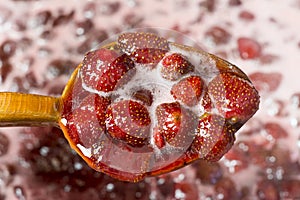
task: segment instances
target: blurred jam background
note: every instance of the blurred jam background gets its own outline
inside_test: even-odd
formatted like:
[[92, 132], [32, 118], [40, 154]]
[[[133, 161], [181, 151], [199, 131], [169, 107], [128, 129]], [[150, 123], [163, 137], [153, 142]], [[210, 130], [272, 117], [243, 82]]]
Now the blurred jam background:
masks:
[[59, 199], [68, 200], [87, 199], [91, 200], [114, 199], [150, 199], [155, 200], [166, 199], [199, 200], [222, 199], [264, 199], [268, 200], [285, 199], [300, 199], [300, 91], [299, 82], [300, 68], [300, 0], [195, 0], [191, 1], [177, 0], [153, 0], [149, 1], [133, 0], [81, 0], [23, 0], [0, 0], [0, 91], [8, 91], [59, 96], [72, 72], [83, 58], [84, 54], [111, 35], [134, 28], [147, 27], [158, 27], [175, 30], [185, 34], [205, 50], [226, 59], [235, 64], [248, 74], [261, 95], [260, 111], [238, 132], [236, 144], [220, 162], [212, 163], [200, 161], [177, 171], [157, 177], [152, 177], [138, 183], [127, 183], [118, 181], [90, 169], [70, 148], [59, 129], [50, 127], [38, 128], [0, 128], [0, 200], [46, 200]]

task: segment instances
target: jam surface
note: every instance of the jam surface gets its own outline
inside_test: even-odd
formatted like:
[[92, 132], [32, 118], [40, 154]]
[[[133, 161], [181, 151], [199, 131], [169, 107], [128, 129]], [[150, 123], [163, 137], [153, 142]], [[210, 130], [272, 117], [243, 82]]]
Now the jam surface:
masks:
[[245, 122], [255, 114], [259, 105], [259, 97], [258, 93], [245, 74], [235, 66], [221, 59], [202, 51], [174, 43], [153, 33], [139, 32], [129, 32], [120, 34], [115, 42], [87, 53], [78, 68], [63, 95], [64, 108], [62, 114], [60, 125], [72, 148], [94, 169], [105, 173], [120, 180], [135, 182], [141, 180], [145, 177], [169, 172], [184, 166], [198, 159], [210, 161], [218, 161], [232, 146], [235, 140], [235, 133]]

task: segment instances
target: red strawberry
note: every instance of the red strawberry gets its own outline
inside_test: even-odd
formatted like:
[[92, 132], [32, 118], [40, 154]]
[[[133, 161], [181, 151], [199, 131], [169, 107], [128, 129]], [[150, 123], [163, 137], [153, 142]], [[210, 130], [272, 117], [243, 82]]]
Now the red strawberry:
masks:
[[171, 81], [177, 80], [182, 77], [182, 75], [186, 74], [194, 70], [194, 66], [188, 61], [186, 57], [178, 53], [174, 53], [170, 55], [164, 57], [162, 61], [162, 66], [161, 71], [162, 77], [168, 80], [173, 80]]
[[256, 41], [250, 38], [240, 37], [237, 42], [238, 44], [238, 48], [240, 55], [241, 58], [244, 59], [253, 59], [259, 57], [261, 54], [261, 45]]
[[165, 38], [157, 36], [156, 34], [150, 33], [138, 32], [134, 32], [132, 33], [125, 33], [121, 34], [118, 38], [118, 47], [124, 52], [128, 54], [132, 53], [138, 49], [159, 49], [167, 51], [169, 50], [169, 44], [167, 40]]
[[197, 76], [190, 76], [181, 80], [172, 87], [171, 92], [175, 100], [179, 100], [185, 104], [186, 105], [190, 106], [194, 106], [200, 101], [200, 97], [202, 93], [203, 83], [201, 77]]
[[150, 64], [151, 66], [155, 66], [165, 55], [167, 51], [167, 50], [160, 49], [154, 48], [144, 48], [142, 49], [137, 49], [133, 52], [130, 55], [130, 56], [136, 63], [145, 64]]
[[117, 52], [115, 51], [104, 48], [100, 48], [100, 49], [95, 50], [87, 53], [84, 58], [83, 63], [87, 63], [91, 64], [93, 62], [94, 62], [93, 64], [98, 64], [96, 63], [100, 61], [110, 63], [116, 59], [119, 56]]
[[132, 147], [142, 147], [146, 145], [149, 141], [149, 134], [151, 121], [148, 110], [141, 104], [135, 101], [127, 100], [123, 100], [116, 103], [111, 104], [108, 108], [106, 114], [107, 119], [106, 120], [106, 127], [108, 132], [111, 137], [115, 139], [120, 141], [120, 140], [124, 142]]
[[202, 115], [199, 121], [197, 132], [196, 136], [192, 144], [190, 149], [193, 154], [198, 154], [199, 158], [202, 158], [209, 161], [218, 161], [232, 146], [235, 140], [235, 136], [234, 134], [237, 130], [229, 123], [222, 117], [218, 115], [205, 113], [206, 114]]
[[205, 36], [211, 40], [215, 45], [227, 44], [230, 40], [232, 36], [230, 36], [232, 35], [223, 28], [218, 26], [214, 26], [210, 28], [209, 28], [207, 32], [206, 31]]
[[87, 96], [73, 112], [66, 113], [66, 116], [62, 117], [67, 120], [66, 126], [68, 130], [68, 138], [70, 138], [72, 143], [76, 144], [74, 145], [80, 144], [88, 148], [90, 148], [94, 143], [98, 142], [101, 135], [105, 133], [105, 113], [107, 106], [111, 103], [109, 99], [102, 97], [96, 94], [91, 94]]
[[156, 128], [154, 130], [154, 140], [157, 146], [161, 148], [164, 144], [166, 142], [172, 146], [185, 148], [189, 147], [194, 137], [196, 126], [196, 120], [194, 115], [188, 110], [184, 108], [177, 102], [171, 103], [164, 103], [157, 106], [156, 110], [156, 114], [158, 123]]
[[135, 72], [135, 68], [134, 63], [126, 54], [124, 54], [118, 57], [114, 51], [105, 49], [100, 49], [93, 52], [87, 54], [84, 60], [83, 60], [80, 72], [83, 82], [87, 87], [96, 90], [106, 92], [112, 91], [116, 88], [122, 86], [126, 82], [133, 76]]
[[125, 33], [121, 34], [118, 38], [118, 46], [121, 50], [122, 51], [129, 55], [134, 61], [138, 63], [145, 64], [156, 65], [164, 56], [167, 51], [169, 51], [169, 44], [167, 40], [152, 33], [135, 32], [133, 33]]
[[161, 132], [158, 131], [158, 128], [155, 128], [154, 131], [153, 135], [154, 141], [154, 142], [158, 148], [161, 148], [165, 146], [166, 142], [164, 138], [164, 137]]
[[83, 100], [89, 93], [90, 92], [88, 92], [82, 88], [82, 80], [77, 78], [71, 83], [67, 89], [67, 91], [64, 91], [63, 95], [62, 96], [64, 108], [63, 109], [63, 113], [68, 113], [78, 107], [79, 105]]
[[239, 121], [243, 123], [253, 116], [258, 109], [259, 105], [259, 96], [257, 91], [251, 83], [233, 74], [229, 73], [222, 73], [217, 76], [209, 83], [208, 88], [208, 92], [213, 102], [218, 110], [226, 119], [231, 119], [233, 123]]
[[255, 72], [251, 74], [250, 73], [249, 77], [259, 92], [269, 93], [272, 92], [276, 91], [281, 84], [283, 79], [283, 77], [282, 73], [276, 72]]

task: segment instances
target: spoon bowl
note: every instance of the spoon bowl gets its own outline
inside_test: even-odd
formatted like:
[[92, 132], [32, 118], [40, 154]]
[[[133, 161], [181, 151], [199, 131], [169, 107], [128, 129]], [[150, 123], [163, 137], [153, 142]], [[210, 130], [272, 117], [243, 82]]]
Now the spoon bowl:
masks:
[[0, 95], [0, 126], [17, 125], [58, 125], [62, 130], [71, 147], [84, 159], [91, 168], [123, 181], [137, 182], [148, 176], [153, 176], [173, 171], [199, 159], [210, 161], [217, 161], [230, 149], [234, 142], [236, 133], [241, 126], [255, 114], [259, 105], [259, 96], [246, 74], [232, 64], [214, 55], [201, 50], [192, 40], [179, 33], [157, 29], [137, 29], [132, 31], [119, 34], [102, 43], [95, 49], [87, 53], [72, 75], [63, 92], [62, 97], [50, 97], [26, 94], [4, 93]]

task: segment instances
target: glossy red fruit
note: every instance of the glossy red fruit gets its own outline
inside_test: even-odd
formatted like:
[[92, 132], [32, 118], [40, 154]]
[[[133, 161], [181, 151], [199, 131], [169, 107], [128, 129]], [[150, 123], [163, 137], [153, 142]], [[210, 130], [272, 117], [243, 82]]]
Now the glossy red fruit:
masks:
[[173, 176], [170, 174], [167, 174], [156, 177], [157, 188], [158, 196], [157, 194], [158, 198], [156, 199], [168, 199], [166, 198], [173, 194], [175, 193], [175, 189], [174, 187], [175, 185]]
[[265, 65], [269, 65], [273, 63], [280, 58], [278, 57], [280, 56], [273, 54], [268, 53], [270, 54], [265, 53], [267, 54], [262, 54], [259, 59], [260, 64]]
[[133, 61], [125, 54], [118, 56], [115, 51], [104, 49], [99, 49], [99, 50], [88, 53], [82, 63], [81, 69], [80, 70], [80, 74], [82, 78], [84, 85], [88, 88], [99, 91], [106, 92], [113, 91], [114, 89], [119, 87], [126, 83], [134, 75], [135, 71], [135, 66]]
[[124, 33], [118, 36], [118, 47], [124, 52], [128, 54], [131, 54], [138, 49], [159, 49], [167, 51], [169, 50], [169, 42], [164, 38], [152, 33], [137, 32], [134, 32], [130, 33]]
[[179, 200], [183, 199], [190, 200], [194, 200], [199, 199], [199, 192], [198, 192], [196, 183], [193, 181], [189, 182], [187, 181], [183, 181], [181, 182], [176, 182], [175, 187], [175, 191], [174, 196], [170, 199]]
[[240, 38], [239, 38], [237, 42], [238, 44], [238, 50], [241, 58], [244, 59], [254, 59], [260, 56], [262, 51], [261, 46], [258, 42], [250, 38], [242, 37]]
[[141, 104], [135, 101], [129, 100], [124, 100], [111, 104], [108, 108], [106, 114], [107, 119], [106, 120], [106, 128], [108, 132], [111, 137], [118, 141], [122, 141], [132, 147], [142, 147], [148, 144], [149, 140], [150, 128], [151, 121], [148, 110]]
[[210, 114], [206, 113], [202, 115], [199, 121], [198, 127], [195, 138], [191, 146], [191, 152], [198, 154], [199, 158], [202, 158], [208, 161], [218, 161], [232, 146], [235, 140], [235, 135], [236, 129], [229, 124], [223, 117], [215, 114]]
[[136, 62], [137, 63], [144, 64], [148, 64], [153, 67], [155, 65], [160, 62], [160, 61], [165, 55], [167, 51], [167, 50], [160, 49], [154, 48], [145, 48], [141, 49], [137, 49], [133, 52], [130, 54], [130, 58]]
[[283, 78], [282, 74], [277, 72], [267, 72], [269, 73], [261, 72], [255, 72], [251, 74], [250, 73], [249, 77], [258, 91], [263, 92], [273, 92], [277, 90], [281, 83]]
[[188, 77], [183, 79], [178, 82], [179, 83], [174, 84], [172, 88], [171, 89], [171, 93], [173, 96], [175, 100], [179, 100], [180, 101], [186, 105], [190, 106], [194, 106], [198, 103], [199, 103], [202, 92], [203, 86], [203, 82], [200, 76], [190, 76]]
[[239, 195], [235, 182], [229, 177], [225, 177], [225, 176], [217, 182], [214, 186], [215, 194], [216, 192], [216, 198], [214, 199], [218, 199], [219, 196], [222, 196], [222, 198], [227, 200], [232, 199], [230, 200], [237, 199], [242, 199], [240, 198], [239, 197], [240, 193]]
[[281, 191], [283, 191], [282, 194], [283, 192], [282, 198], [291, 199], [296, 199], [300, 197], [300, 189], [299, 191], [300, 185], [300, 180], [296, 178], [290, 178], [290, 179], [282, 181], [280, 185], [281, 187]]
[[69, 136], [74, 144], [80, 144], [86, 147], [89, 147], [93, 145], [95, 141], [99, 140], [100, 136], [105, 133], [105, 112], [107, 108], [111, 101], [107, 98], [102, 97], [96, 94], [91, 94], [85, 98], [75, 110], [69, 113], [64, 114], [67, 121], [68, 130]]
[[205, 36], [212, 40], [216, 45], [218, 45], [225, 44], [229, 42], [231, 38], [231, 34], [226, 31], [226, 30], [221, 27], [217, 26], [212, 26], [205, 34]]
[[76, 109], [80, 104], [83, 100], [83, 99], [87, 97], [90, 93], [83, 89], [82, 86], [82, 80], [80, 79], [76, 79], [73, 84], [70, 88], [70, 91], [64, 95], [64, 112], [69, 112]]
[[180, 78], [184, 75], [194, 70], [194, 67], [188, 60], [185, 56], [179, 53], [173, 53], [173, 54], [165, 56], [162, 61], [162, 65], [161, 72], [163, 78], [174, 81], [179, 79]]
[[10, 146], [10, 142], [8, 137], [4, 134], [1, 132], [0, 133], [0, 157], [5, 155], [5, 153], [6, 155], [8, 151]]
[[169, 49], [169, 45], [168, 41], [164, 38], [157, 36], [156, 34], [148, 33], [134, 32], [136, 33], [127, 33], [121, 34], [118, 38], [118, 46], [121, 50], [122, 51], [129, 55], [136, 63], [145, 64], [155, 65], [163, 58], [165, 54]]
[[242, 142], [238, 142], [226, 153], [224, 162], [230, 163], [232, 164], [226, 165], [225, 165], [230, 173], [236, 173], [242, 170], [244, 170], [248, 168], [251, 161], [248, 150], [248, 146], [247, 143]]
[[228, 6], [240, 6], [242, 4], [241, 0], [229, 0], [228, 4], [230, 5]]
[[156, 128], [154, 130], [154, 134], [156, 145], [161, 148], [166, 143], [172, 146], [177, 147], [185, 147], [185, 148], [189, 147], [194, 137], [195, 133], [196, 123], [195, 124], [196, 119], [192, 112], [184, 108], [177, 102], [171, 103], [164, 103], [157, 106], [156, 111], [156, 115], [158, 123]]
[[280, 198], [279, 189], [280, 191], [280, 189], [276, 183], [269, 180], [260, 180], [262, 181], [258, 182], [256, 188], [257, 188], [256, 192], [259, 199], [270, 199], [279, 200]]
[[208, 92], [218, 110], [226, 119], [231, 119], [233, 123], [238, 121], [243, 122], [247, 121], [249, 118], [253, 116], [258, 109], [259, 105], [259, 96], [257, 91], [251, 83], [233, 74], [229, 73], [221, 73], [214, 78], [208, 85]]
[[255, 19], [255, 16], [252, 12], [245, 10], [241, 11], [239, 14], [239, 18], [246, 21], [251, 21]]
[[271, 136], [275, 139], [284, 138], [288, 137], [289, 134], [288, 133], [284, 127], [277, 123], [273, 122], [268, 122], [264, 124], [264, 128], [266, 132], [266, 134]]
[[195, 167], [196, 171], [196, 177], [199, 178], [202, 184], [216, 184], [223, 176], [223, 169], [219, 163], [217, 162], [208, 162], [204, 160], [200, 160], [196, 162], [192, 165]]

